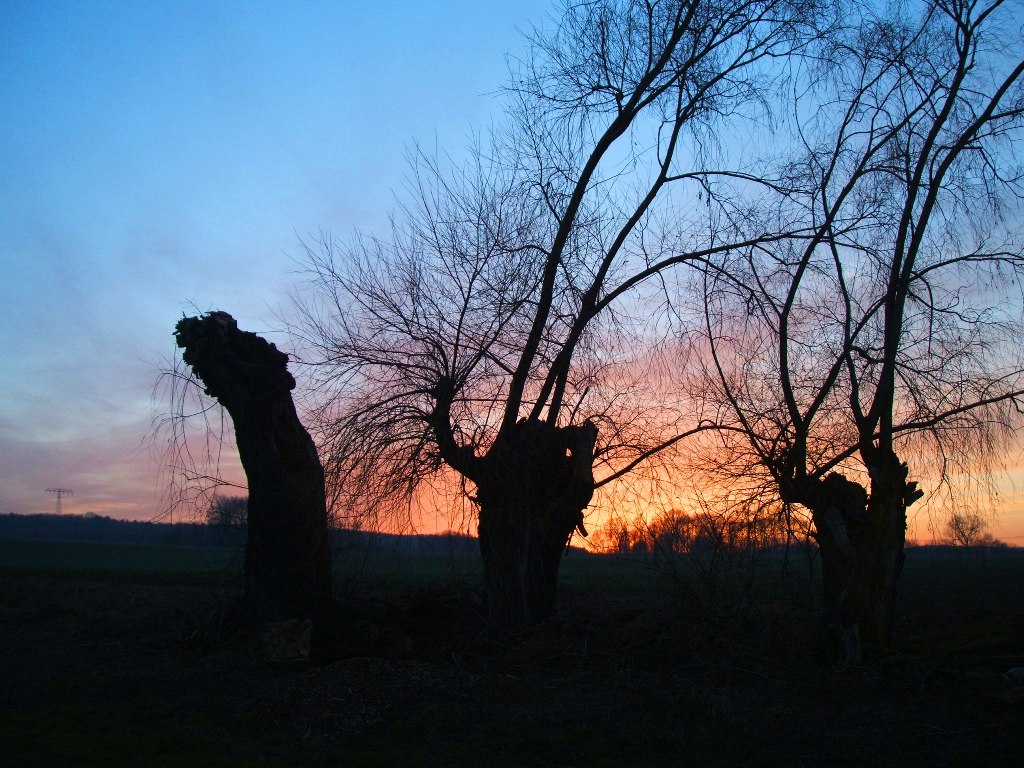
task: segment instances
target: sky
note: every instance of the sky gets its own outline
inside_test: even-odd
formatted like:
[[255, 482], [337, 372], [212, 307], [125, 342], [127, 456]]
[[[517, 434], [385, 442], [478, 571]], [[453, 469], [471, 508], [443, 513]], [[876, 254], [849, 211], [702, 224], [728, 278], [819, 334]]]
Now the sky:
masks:
[[[406, 153], [414, 143], [458, 153], [470, 136], [500, 116], [499, 86], [506, 80], [507, 57], [525, 50], [524, 31], [549, 19], [555, 8], [553, 0], [402, 0], [305, 2], [71, 2], [0, 0], [0, 339], [0, 514], [53, 512], [56, 499], [46, 488], [70, 488], [63, 511], [148, 520], [162, 513], [167, 479], [146, 437], [167, 405], [152, 398], [159, 371], [174, 356], [173, 326], [181, 316], [219, 308], [234, 314], [241, 328], [261, 333], [287, 349], [279, 318], [287, 312], [304, 236], [382, 230], [406, 178]], [[1016, 486], [1007, 484], [993, 533], [1024, 545], [1024, 474], [1018, 471]], [[927, 540], [926, 521], [915, 521], [912, 534]]]
[[498, 117], [508, 55], [524, 50], [523, 31], [543, 22], [554, 8], [549, 0], [400, 0], [313, 2], [0, 1], [0, 427], [0, 514], [53, 512], [56, 499], [46, 488], [70, 488], [63, 511], [148, 520], [159, 512], [164, 478], [145, 437], [160, 406], [152, 395], [158, 371], [174, 355], [173, 326], [182, 315], [219, 308], [233, 313], [241, 327], [282, 343], [278, 318], [288, 305], [303, 237], [326, 230], [339, 235], [382, 228], [406, 177], [405, 153], [415, 143], [459, 151], [472, 133]]

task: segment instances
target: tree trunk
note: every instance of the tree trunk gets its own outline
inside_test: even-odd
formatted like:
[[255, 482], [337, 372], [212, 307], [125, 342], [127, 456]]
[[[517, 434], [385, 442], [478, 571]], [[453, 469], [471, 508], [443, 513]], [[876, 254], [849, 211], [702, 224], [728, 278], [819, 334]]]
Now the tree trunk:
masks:
[[862, 636], [866, 642], [882, 650], [891, 642], [894, 621], [897, 584], [903, 569], [907, 517], [906, 509], [923, 495], [914, 482], [908, 482], [908, 468], [893, 451], [879, 450], [869, 457], [868, 466], [871, 479], [871, 493], [865, 518], [859, 532], [857, 557], [858, 561], [857, 577], [854, 582], [852, 599]]
[[245, 599], [263, 622], [310, 618], [331, 593], [329, 552], [323, 470], [313, 441], [299, 420], [290, 394], [296, 382], [287, 369], [288, 356], [254, 333], [239, 331], [235, 320], [225, 312], [212, 312], [200, 317], [184, 318], [176, 324], [177, 344], [184, 349], [183, 359], [206, 386], [206, 393], [218, 399], [232, 417], [240, 457], [249, 483], [248, 535], [245, 559]]
[[868, 468], [872, 481], [870, 498], [860, 485], [834, 473], [820, 480], [805, 480], [797, 499], [811, 510], [822, 560], [824, 644], [826, 656], [838, 667], [845, 668], [862, 660], [863, 645], [882, 651], [891, 640], [897, 583], [903, 566], [907, 507], [922, 496], [915, 483], [907, 481], [908, 469], [893, 452], [879, 451]]
[[856, 606], [853, 600], [853, 590], [861, 563], [859, 550], [858, 529], [865, 514], [867, 495], [862, 486], [835, 472], [822, 479], [810, 481], [814, 486], [805, 491], [803, 502], [811, 510], [822, 563], [823, 589], [823, 650], [829, 661], [840, 668], [846, 668], [859, 662], [862, 656], [861, 637]]
[[592, 467], [597, 430], [590, 421], [581, 426], [558, 428], [539, 421], [522, 421], [493, 446], [481, 464], [477, 479], [479, 514], [479, 538], [484, 568], [484, 584], [490, 620], [497, 628], [515, 631], [547, 621], [554, 614], [558, 571], [563, 553], [574, 528], [587, 535], [583, 525], [583, 511], [592, 497], [594, 486]]

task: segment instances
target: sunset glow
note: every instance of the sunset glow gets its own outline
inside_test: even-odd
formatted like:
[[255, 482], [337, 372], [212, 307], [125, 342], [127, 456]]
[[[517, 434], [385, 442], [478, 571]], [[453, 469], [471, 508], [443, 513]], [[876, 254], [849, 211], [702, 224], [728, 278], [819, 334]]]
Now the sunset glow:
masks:
[[[382, 230], [406, 174], [405, 149], [416, 142], [459, 152], [467, 136], [496, 117], [494, 91], [505, 78], [505, 56], [522, 48], [521, 30], [543, 22], [551, 3], [539, 1], [514, 4], [449, 0], [443, 4], [377, 3], [369, 10], [346, 4], [283, 5], [250, 9], [229, 4], [6, 4], [0, 14], [0, 160], [0, 257], [3, 261], [0, 385], [0, 513], [52, 513], [56, 504], [47, 487], [71, 488], [62, 512], [139, 520], [182, 520], [197, 509], [171, 506], [163, 443], [146, 440], [168, 405], [152, 393], [159, 373], [173, 356], [172, 324], [183, 314], [223, 307], [244, 326], [289, 349], [282, 327], [298, 282], [295, 272], [300, 240], [322, 231]], [[695, 504], [696, 492], [665, 477], [652, 486], [610, 486], [598, 492], [588, 511], [587, 526], [592, 533], [612, 518], [651, 519], [665, 510]], [[418, 532], [475, 531], [470, 503], [445, 479], [422, 495], [408, 522]], [[1024, 468], [1014, 454], [1005, 477], [998, 477], [990, 530], [1000, 540], [1024, 546]], [[927, 501], [911, 510], [908, 538], [930, 542], [949, 509]], [[227, 445], [217, 470], [230, 485], [246, 483], [233, 448]]]
[[373, 230], [386, 224], [394, 192], [403, 186], [404, 150], [413, 142], [459, 148], [470, 131], [491, 119], [495, 103], [492, 94], [506, 72], [505, 53], [522, 45], [519, 30], [543, 19], [550, 3], [450, 2], [441, 4], [281, 4], [261, 7], [231, 3], [5, 3], [0, 12], [0, 253], [6, 279], [0, 282], [0, 391], [0, 513], [52, 513], [55, 499], [44, 490], [56, 486], [73, 489], [62, 505], [66, 514], [94, 513], [144, 521], [159, 516], [166, 493], [159, 455], [144, 444], [154, 416], [167, 412], [167, 404], [150, 398], [158, 373], [175, 352], [171, 331], [182, 314], [223, 307], [244, 326], [283, 344], [279, 318], [296, 281], [293, 269], [300, 238], [325, 228]]

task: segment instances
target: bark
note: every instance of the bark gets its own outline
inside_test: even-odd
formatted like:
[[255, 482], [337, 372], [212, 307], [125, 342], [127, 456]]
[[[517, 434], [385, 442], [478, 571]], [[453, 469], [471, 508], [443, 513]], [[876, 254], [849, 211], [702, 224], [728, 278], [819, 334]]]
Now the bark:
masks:
[[562, 556], [574, 529], [586, 535], [582, 515], [594, 492], [592, 468], [597, 430], [593, 423], [559, 428], [537, 420], [522, 420], [492, 447], [475, 472], [479, 510], [479, 538], [484, 568], [485, 591], [490, 619], [495, 626], [508, 630], [518, 630], [544, 622], [554, 615], [558, 572]]
[[893, 451], [878, 450], [868, 457], [868, 467], [871, 480], [871, 493], [864, 522], [859, 535], [858, 568], [852, 599], [864, 641], [882, 650], [890, 643], [894, 624], [897, 587], [903, 569], [907, 518], [906, 509], [923, 495], [914, 482], [908, 480], [908, 468]]
[[907, 507], [922, 496], [915, 483], [907, 481], [908, 469], [893, 452], [877, 451], [869, 468], [872, 483], [870, 498], [862, 486], [836, 473], [802, 481], [790, 495], [790, 500], [805, 504], [811, 511], [822, 561], [823, 583], [823, 647], [827, 659], [841, 669], [861, 662], [865, 647], [883, 651], [891, 640], [897, 586], [903, 567]]
[[330, 566], [323, 470], [314, 442], [300, 422], [290, 394], [296, 382], [287, 369], [288, 356], [254, 333], [239, 331], [236, 321], [225, 312], [212, 312], [200, 317], [184, 318], [176, 324], [177, 345], [184, 349], [183, 358], [205, 385], [207, 394], [218, 399], [232, 417], [240, 457], [248, 480], [248, 537], [245, 558], [245, 599], [263, 622], [310, 618], [331, 594]]
[[868, 496], [861, 486], [836, 473], [832, 473], [823, 479], [814, 481], [814, 488], [807, 495], [805, 503], [811, 510], [822, 562], [823, 588], [823, 649], [828, 661], [841, 669], [860, 662], [862, 656], [861, 637], [856, 605], [853, 600], [853, 591], [861, 561], [859, 543], [859, 529], [865, 515]]

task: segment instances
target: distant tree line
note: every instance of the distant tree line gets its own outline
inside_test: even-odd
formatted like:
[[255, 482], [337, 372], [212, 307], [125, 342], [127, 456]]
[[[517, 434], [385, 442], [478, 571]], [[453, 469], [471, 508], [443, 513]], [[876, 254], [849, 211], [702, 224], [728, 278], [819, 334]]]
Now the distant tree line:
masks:
[[[612, 554], [704, 555], [717, 552], [768, 552], [792, 545], [817, 547], [806, 520], [801, 521], [803, 528], [796, 528], [779, 506], [770, 512], [745, 507], [728, 511], [716, 508], [694, 513], [671, 509], [651, 517], [639, 516], [627, 521], [615, 515], [593, 533], [589, 543], [595, 551]], [[954, 512], [944, 522], [934, 544], [958, 547], [1008, 547], [989, 531], [989, 523], [981, 514], [970, 512]]]
[[[0, 538], [18, 540], [67, 541], [182, 546], [223, 546], [240, 548], [245, 546], [245, 532], [243, 528], [195, 523], [172, 523], [120, 520], [100, 515], [71, 515], [39, 514], [28, 515], [1, 514], [0, 519]], [[420, 554], [472, 554], [478, 551], [476, 538], [453, 532], [434, 534], [393, 534], [345, 529], [330, 529], [330, 547], [336, 551], [354, 550]]]

